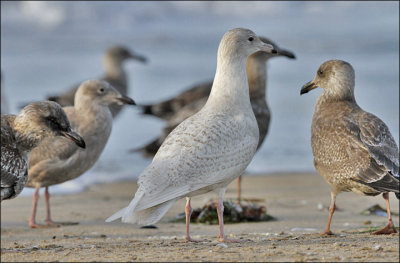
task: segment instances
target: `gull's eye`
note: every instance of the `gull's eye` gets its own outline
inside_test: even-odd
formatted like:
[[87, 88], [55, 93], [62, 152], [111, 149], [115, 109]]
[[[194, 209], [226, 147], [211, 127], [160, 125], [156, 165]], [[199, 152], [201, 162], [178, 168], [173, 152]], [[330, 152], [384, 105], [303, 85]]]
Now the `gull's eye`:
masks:
[[104, 93], [105, 89], [104, 91], [104, 88], [100, 88], [99, 91], [99, 93]]
[[321, 77], [323, 75], [323, 71], [321, 70], [319, 70], [318, 73]]
[[249, 37], [248, 40], [249, 41], [251, 42], [255, 39], [253, 37]]
[[49, 122], [50, 127], [54, 130], [61, 130], [62, 128], [60, 124], [56, 118], [52, 116], [49, 116], [47, 119]]

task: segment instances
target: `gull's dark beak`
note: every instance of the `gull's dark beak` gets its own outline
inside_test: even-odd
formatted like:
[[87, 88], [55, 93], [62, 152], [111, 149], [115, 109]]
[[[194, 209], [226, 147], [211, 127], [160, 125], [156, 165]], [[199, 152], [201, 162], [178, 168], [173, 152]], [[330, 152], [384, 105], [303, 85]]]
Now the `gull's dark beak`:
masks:
[[83, 138], [77, 133], [71, 130], [69, 131], [61, 131], [61, 136], [67, 137], [66, 138], [71, 140], [78, 146], [84, 149], [85, 149], [86, 145], [86, 144]]
[[307, 93], [311, 90], [317, 88], [318, 86], [316, 85], [311, 81], [307, 83], [301, 88], [300, 95]]
[[130, 58], [135, 59], [133, 60], [137, 60], [143, 63], [147, 63], [148, 59], [145, 57], [141, 55], [137, 54], [132, 54], [131, 52]]
[[127, 96], [122, 95], [121, 97], [117, 97], [116, 99], [119, 104], [123, 104], [136, 105], [135, 101], [129, 97]]
[[278, 55], [285, 56], [292, 59], [295, 59], [296, 57], [294, 53], [288, 50], [283, 49], [279, 49], [278, 51]]

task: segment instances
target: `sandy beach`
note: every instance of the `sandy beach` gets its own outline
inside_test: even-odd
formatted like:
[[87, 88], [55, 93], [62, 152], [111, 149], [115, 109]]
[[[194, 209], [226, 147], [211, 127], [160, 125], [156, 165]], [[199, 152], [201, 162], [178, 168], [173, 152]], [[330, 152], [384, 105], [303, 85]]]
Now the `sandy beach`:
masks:
[[[317, 174], [282, 174], [263, 176], [246, 175], [243, 180], [243, 198], [262, 199], [268, 213], [276, 218], [276, 221], [253, 223], [225, 224], [225, 231], [231, 237], [243, 239], [242, 243], [233, 243], [221, 244], [217, 243], [218, 225], [209, 225], [191, 224], [191, 237], [209, 240], [201, 243], [184, 243], [185, 224], [168, 222], [184, 210], [185, 200], [179, 200], [157, 225], [159, 229], [142, 229], [138, 226], [118, 222], [104, 223], [106, 218], [129, 203], [137, 187], [135, 182], [121, 182], [109, 184], [94, 185], [79, 194], [69, 195], [54, 195], [51, 200], [53, 220], [65, 222], [80, 222], [76, 225], [66, 225], [55, 228], [30, 229], [28, 225], [32, 201], [31, 197], [21, 197], [1, 203], [1, 261], [28, 261], [32, 262], [57, 261], [77, 262], [82, 261], [123, 261], [127, 262], [152, 261], [254, 261], [327, 262], [337, 261], [370, 262], [399, 262], [399, 234], [384, 236], [376, 236], [364, 231], [371, 227], [385, 226], [387, 217], [374, 215], [366, 216], [359, 213], [377, 203], [384, 207], [383, 197], [366, 197], [351, 193], [343, 193], [338, 196], [337, 204], [341, 211], [335, 212], [331, 228], [335, 236], [321, 236], [327, 220], [330, 197], [328, 184]], [[211, 198], [215, 198], [215, 194], [209, 193], [192, 199], [192, 207], [197, 208]], [[390, 193], [392, 211], [396, 213], [393, 217], [395, 225], [399, 226], [399, 201]], [[44, 196], [40, 196], [37, 223], [43, 223], [45, 216]], [[236, 194], [236, 183], [232, 182], [227, 191], [226, 198], [234, 198]]]

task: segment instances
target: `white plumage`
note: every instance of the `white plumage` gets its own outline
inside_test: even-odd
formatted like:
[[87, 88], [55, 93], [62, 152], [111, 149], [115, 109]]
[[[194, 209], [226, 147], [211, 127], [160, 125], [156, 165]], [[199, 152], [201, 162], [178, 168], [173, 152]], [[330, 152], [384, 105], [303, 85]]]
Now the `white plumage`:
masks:
[[[108, 222], [120, 218], [124, 222], [142, 224], [153, 224], [160, 220], [177, 199], [189, 196], [187, 210], [191, 210], [189, 197], [214, 190], [219, 192], [219, 210], [223, 210], [222, 201], [223, 195], [228, 184], [243, 173], [255, 154], [259, 139], [259, 133], [257, 123], [250, 103], [248, 83], [246, 73], [246, 58], [251, 54], [257, 51], [273, 52], [273, 46], [264, 43], [251, 31], [247, 29], [234, 29], [227, 32], [222, 39], [218, 51], [217, 69], [211, 93], [205, 106], [196, 114], [183, 121], [177, 128], [173, 130], [165, 140], [151, 163], [140, 176], [138, 182], [139, 188], [129, 206], [121, 210], [106, 220]], [[226, 240], [222, 229], [223, 223], [221, 218], [220, 223], [220, 240]], [[191, 240], [187, 229], [187, 241]], [[189, 211], [186, 216], [190, 218]]]

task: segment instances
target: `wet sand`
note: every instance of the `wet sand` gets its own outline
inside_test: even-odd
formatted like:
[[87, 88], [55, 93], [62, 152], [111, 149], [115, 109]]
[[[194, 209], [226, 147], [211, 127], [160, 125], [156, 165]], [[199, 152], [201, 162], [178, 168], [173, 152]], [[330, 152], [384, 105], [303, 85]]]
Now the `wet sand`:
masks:
[[[87, 261], [179, 261], [289, 261], [294, 262], [317, 261], [399, 262], [399, 234], [384, 236], [376, 236], [369, 233], [360, 233], [371, 227], [385, 226], [387, 217], [374, 215], [366, 216], [359, 213], [374, 204], [385, 205], [382, 196], [372, 197], [361, 196], [354, 193], [341, 193], [337, 199], [337, 205], [342, 210], [335, 212], [331, 228], [335, 236], [321, 236], [327, 220], [330, 195], [328, 184], [318, 174], [303, 174], [289, 173], [264, 176], [245, 176], [243, 180], [243, 198], [263, 199], [268, 213], [278, 220], [269, 222], [230, 224], [225, 225], [225, 231], [230, 237], [244, 239], [242, 243], [233, 243], [221, 244], [217, 243], [218, 225], [191, 224], [191, 233], [193, 238], [207, 239], [209, 242], [195, 243], [184, 243], [185, 224], [168, 222], [184, 210], [185, 200], [181, 199], [174, 205], [157, 225], [159, 229], [142, 229], [138, 226], [118, 222], [104, 223], [106, 218], [129, 203], [137, 187], [135, 182], [123, 182], [95, 185], [78, 194], [70, 195], [56, 195], [51, 198], [52, 216], [54, 221], [76, 221], [79, 225], [66, 225], [55, 228], [30, 229], [28, 225], [32, 202], [31, 197], [21, 197], [1, 203], [1, 261], [67, 261], [72, 262]], [[209, 193], [192, 198], [192, 207], [197, 208], [211, 198], [215, 198], [215, 194]], [[399, 203], [394, 194], [390, 194], [392, 210], [398, 214], [393, 216], [394, 224], [399, 225]], [[45, 216], [44, 197], [42, 191], [37, 216], [38, 223], [43, 223]], [[232, 182], [227, 191], [226, 198], [234, 198], [236, 194], [236, 182]]]

